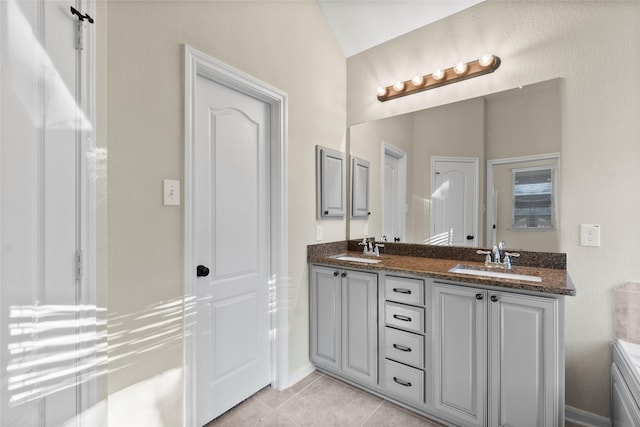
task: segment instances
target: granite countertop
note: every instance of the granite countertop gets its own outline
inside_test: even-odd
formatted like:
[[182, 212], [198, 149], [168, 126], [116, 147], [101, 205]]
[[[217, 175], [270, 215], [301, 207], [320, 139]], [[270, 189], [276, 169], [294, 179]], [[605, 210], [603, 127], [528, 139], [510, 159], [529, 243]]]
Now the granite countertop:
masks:
[[[384, 254], [379, 256], [365, 255], [361, 252], [350, 251], [340, 246], [326, 247], [326, 250], [308, 252], [308, 262], [362, 270], [380, 271], [381, 270], [473, 284], [523, 290], [534, 292], [572, 296], [577, 293], [566, 269], [534, 267], [528, 266], [514, 266], [512, 270], [496, 270], [510, 273], [537, 276], [541, 277], [541, 282], [537, 282], [513, 279], [470, 275], [458, 273], [452, 273], [448, 271], [460, 263], [475, 269], [484, 270], [484, 263], [467, 260], [443, 259], [415, 256]], [[335, 259], [337, 255], [341, 255], [379, 260], [379, 263], [371, 264]]]

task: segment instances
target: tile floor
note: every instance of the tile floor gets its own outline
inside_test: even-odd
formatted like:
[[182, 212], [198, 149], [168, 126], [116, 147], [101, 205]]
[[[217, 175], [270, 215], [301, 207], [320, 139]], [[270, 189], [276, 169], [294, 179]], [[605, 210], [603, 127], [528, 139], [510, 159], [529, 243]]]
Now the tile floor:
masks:
[[[299, 426], [318, 427], [443, 427], [439, 424], [421, 417], [382, 399], [353, 387], [316, 371], [286, 390], [277, 391], [267, 387], [216, 419], [209, 423], [204, 427], [241, 427], [260, 426], [295, 427]], [[564, 427], [580, 427], [576, 424], [567, 422]]]
[[267, 387], [218, 418], [209, 423], [205, 427], [231, 426], [235, 427], [264, 426], [293, 427], [299, 426], [338, 427], [357, 427], [361, 426], [372, 427], [394, 426], [401, 427], [441, 427], [440, 424], [424, 419], [384, 400], [327, 376], [316, 371], [286, 390], [277, 391]]

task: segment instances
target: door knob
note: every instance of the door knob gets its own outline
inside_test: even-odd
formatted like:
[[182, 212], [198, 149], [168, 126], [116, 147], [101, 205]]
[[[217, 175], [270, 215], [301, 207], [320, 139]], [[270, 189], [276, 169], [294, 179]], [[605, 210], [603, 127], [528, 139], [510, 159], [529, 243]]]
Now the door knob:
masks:
[[479, 294], [476, 294], [475, 298], [478, 300], [483, 300], [484, 296], [482, 293], [477, 293]]
[[492, 302], [496, 302], [498, 301], [498, 297], [494, 295], [492, 296], [490, 297], [492, 298], [490, 298]]
[[467, 235], [466, 238], [468, 240], [472, 240], [474, 239], [474, 235]]
[[196, 269], [197, 277], [204, 277], [208, 276], [210, 271], [207, 267], [202, 265], [198, 265]]

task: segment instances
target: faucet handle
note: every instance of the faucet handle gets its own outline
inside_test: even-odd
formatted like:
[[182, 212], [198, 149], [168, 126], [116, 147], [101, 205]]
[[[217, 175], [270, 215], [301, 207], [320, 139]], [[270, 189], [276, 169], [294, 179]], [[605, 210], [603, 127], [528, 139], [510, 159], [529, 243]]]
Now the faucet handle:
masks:
[[376, 243], [375, 244], [374, 252], [376, 256], [379, 256], [380, 254], [380, 248], [383, 248], [383, 250], [385, 246], [384, 244]]
[[476, 253], [480, 255], [486, 255], [485, 258], [485, 266], [488, 266], [491, 262], [491, 256], [492, 252], [491, 251], [483, 250], [476, 250]]
[[518, 253], [506, 252], [505, 250], [504, 255], [505, 255], [504, 258], [505, 258], [504, 263], [507, 269], [511, 270], [512, 268], [512, 263], [511, 258], [514, 257], [520, 257], [520, 254]]

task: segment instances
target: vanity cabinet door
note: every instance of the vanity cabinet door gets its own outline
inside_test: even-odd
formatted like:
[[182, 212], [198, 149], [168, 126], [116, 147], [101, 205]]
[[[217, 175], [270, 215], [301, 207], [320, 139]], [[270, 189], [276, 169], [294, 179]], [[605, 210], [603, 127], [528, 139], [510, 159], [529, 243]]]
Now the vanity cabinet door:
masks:
[[460, 425], [471, 426], [481, 426], [485, 425], [486, 409], [486, 291], [459, 286], [434, 282], [432, 288], [432, 301], [433, 379], [432, 390], [435, 413]]
[[311, 269], [310, 285], [311, 343], [311, 360], [318, 366], [343, 375], [362, 383], [377, 384], [378, 380], [377, 291], [377, 274], [313, 265]]
[[560, 381], [558, 315], [558, 303], [556, 299], [506, 293], [490, 292], [488, 305], [489, 323], [489, 376], [490, 380], [489, 411], [489, 426], [558, 426], [560, 422], [558, 403], [563, 401], [559, 385]]
[[636, 403], [631, 392], [628, 387], [616, 363], [612, 363], [611, 371], [612, 415], [612, 425], [615, 427], [632, 427], [640, 425], [640, 409], [638, 403]]
[[340, 332], [341, 326], [341, 284], [340, 269], [320, 266], [311, 266], [310, 289], [311, 343], [311, 360], [318, 366], [339, 371], [341, 362], [340, 358], [341, 336]]
[[349, 270], [342, 273], [342, 367], [343, 373], [363, 382], [377, 384], [377, 355], [378, 351], [377, 328], [377, 275]]

